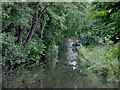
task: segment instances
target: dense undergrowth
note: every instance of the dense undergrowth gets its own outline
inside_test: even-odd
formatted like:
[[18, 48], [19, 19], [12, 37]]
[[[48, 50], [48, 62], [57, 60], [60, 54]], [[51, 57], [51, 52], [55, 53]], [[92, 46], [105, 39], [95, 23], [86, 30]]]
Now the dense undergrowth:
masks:
[[3, 70], [9, 70], [7, 71], [15, 69], [18, 65], [23, 64], [25, 64], [31, 67], [32, 66], [35, 64], [39, 63], [40, 62], [44, 63], [43, 62], [39, 60], [41, 60], [41, 55], [43, 55], [45, 50], [43, 50], [47, 47], [43, 44], [42, 43], [39, 47], [37, 44], [39, 44], [34, 41], [31, 41], [26, 49], [21, 45], [16, 44], [14, 41], [16, 41], [16, 37], [15, 39], [13, 36], [12, 36], [4, 33], [0, 34], [2, 37], [2, 62]]
[[[99, 77], [101, 77], [101, 75], [104, 81], [105, 84], [106, 82], [109, 86], [109, 84], [111, 85], [112, 83], [113, 87], [115, 85], [117, 87], [119, 81], [118, 77], [119, 73], [119, 68], [118, 70], [119, 65], [118, 58], [118, 53], [119, 49], [118, 48], [118, 44], [105, 44], [107, 45], [102, 45], [91, 47], [92, 46], [87, 47], [81, 46], [83, 47], [79, 47], [79, 58], [81, 58], [82, 64], [88, 67], [87, 68], [87, 69], [92, 72], [96, 74]], [[84, 55], [84, 59], [83, 57]]]

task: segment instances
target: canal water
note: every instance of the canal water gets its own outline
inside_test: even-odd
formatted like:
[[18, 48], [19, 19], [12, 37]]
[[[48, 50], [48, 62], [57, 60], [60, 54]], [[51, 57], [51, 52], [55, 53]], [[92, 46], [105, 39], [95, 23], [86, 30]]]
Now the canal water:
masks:
[[[54, 69], [50, 69], [50, 68], [41, 63], [40, 65], [36, 65], [28, 68], [27, 66], [21, 66], [7, 75], [3, 75], [3, 88], [96, 88], [107, 87], [104, 82], [104, 81], [101, 77], [97, 76], [91, 72], [87, 69], [87, 66], [82, 65], [81, 60], [82, 59], [78, 58], [77, 52], [74, 52], [74, 48], [73, 47], [69, 47], [66, 53], [64, 52], [62, 53], [58, 59], [59, 59]], [[75, 49], [77, 48], [76, 46]]]

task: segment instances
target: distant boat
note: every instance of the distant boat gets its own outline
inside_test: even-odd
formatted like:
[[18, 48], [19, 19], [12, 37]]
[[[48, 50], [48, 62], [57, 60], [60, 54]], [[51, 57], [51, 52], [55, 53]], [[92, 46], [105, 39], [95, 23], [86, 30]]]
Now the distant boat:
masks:
[[78, 41], [80, 40], [71, 40], [70, 43], [71, 46], [82, 46], [82, 44], [78, 44]]
[[70, 53], [72, 55], [77, 55], [77, 52], [74, 52], [71, 48]]
[[70, 42], [71, 47], [74, 43], [73, 41], [70, 41]]
[[73, 44], [77, 43], [79, 40], [71, 40], [70, 43], [71, 46], [73, 46]]

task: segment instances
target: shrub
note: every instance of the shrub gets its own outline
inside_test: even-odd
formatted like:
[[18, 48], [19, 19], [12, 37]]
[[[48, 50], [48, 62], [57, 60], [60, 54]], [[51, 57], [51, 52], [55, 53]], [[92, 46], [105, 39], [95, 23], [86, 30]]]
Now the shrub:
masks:
[[31, 41], [26, 49], [25, 47], [24, 49], [23, 45], [19, 45], [21, 44], [17, 45], [15, 42], [16, 40], [17, 39], [9, 34], [3, 33], [2, 35], [1, 33], [2, 39], [2, 64], [3, 68], [8, 70], [16, 68], [16, 65], [25, 64], [29, 65], [27, 64], [31, 65], [29, 66], [36, 64], [40, 61], [40, 56], [44, 54], [44, 49], [47, 47], [43, 44], [42, 43], [39, 47], [35, 41]]
[[5, 33], [3, 33], [2, 35], [1, 33], [2, 39], [2, 64], [4, 69], [11, 69], [17, 64], [21, 64], [19, 63], [25, 62], [25, 60], [27, 56], [26, 52], [25, 54], [24, 51], [21, 45], [19, 45], [15, 44], [16, 38], [12, 36]]
[[[81, 60], [83, 60], [82, 64], [83, 63], [85, 65], [89, 66], [88, 69], [89, 70], [95, 73], [96, 73], [96, 75], [104, 77], [102, 78], [109, 83], [114, 83], [116, 86], [118, 82], [118, 64], [119, 66], [118, 61], [118, 44], [114, 44], [112, 45], [106, 44], [105, 46], [101, 45], [102, 46], [96, 46], [92, 47], [92, 50], [90, 46], [89, 48], [81, 47], [79, 49], [79, 53], [80, 51], [79, 58], [81, 58]], [[80, 57], [81, 54], [83, 54], [85, 58], [86, 59], [88, 59], [88, 61], [84, 60], [85, 59]]]

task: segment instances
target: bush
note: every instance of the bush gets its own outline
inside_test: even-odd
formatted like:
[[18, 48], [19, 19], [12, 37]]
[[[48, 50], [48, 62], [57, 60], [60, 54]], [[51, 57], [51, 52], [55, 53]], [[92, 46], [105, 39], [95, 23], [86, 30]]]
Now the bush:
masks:
[[16, 40], [17, 39], [9, 34], [3, 33], [2, 35], [1, 33], [2, 39], [2, 63], [3, 69], [7, 69], [8, 70], [16, 68], [16, 65], [31, 63], [33, 64], [31, 65], [36, 64], [40, 61], [40, 56], [44, 54], [44, 48], [46, 48], [44, 44], [41, 44], [39, 47], [35, 41], [31, 41], [26, 49], [25, 47], [24, 49], [23, 45], [17, 45], [15, 42]]
[[[103, 45], [99, 46], [92, 47], [92, 50], [91, 47], [87, 48], [83, 47], [85, 46], [79, 48], [79, 53], [80, 51], [79, 57], [79, 59], [80, 57], [82, 61], [83, 59], [83, 62], [81, 62], [85, 65], [89, 66], [88, 69], [89, 70], [95, 73], [96, 73], [96, 75], [104, 77], [102, 78], [109, 83], [117, 85], [118, 83], [118, 64], [119, 66], [118, 61], [118, 44], [116, 44], [110, 45], [108, 44], [104, 46]], [[86, 59], [88, 59], [88, 61], [84, 60], [84, 58], [81, 58], [80, 54], [83, 54], [85, 58]]]
[[28, 55], [28, 61], [32, 61], [37, 63], [41, 60], [41, 56], [45, 55], [45, 50], [46, 46], [41, 42], [41, 44], [39, 46], [38, 43], [35, 41], [30, 41], [30, 42], [27, 48], [25, 49], [30, 52], [28, 53], [29, 57]]
[[3, 33], [2, 35], [1, 33], [2, 39], [2, 64], [4, 69], [11, 69], [17, 64], [19, 64], [26, 61], [24, 60], [27, 58], [27, 54], [23, 52], [25, 51], [24, 50], [21, 45], [17, 45], [15, 44], [16, 38], [12, 36], [5, 33]]

